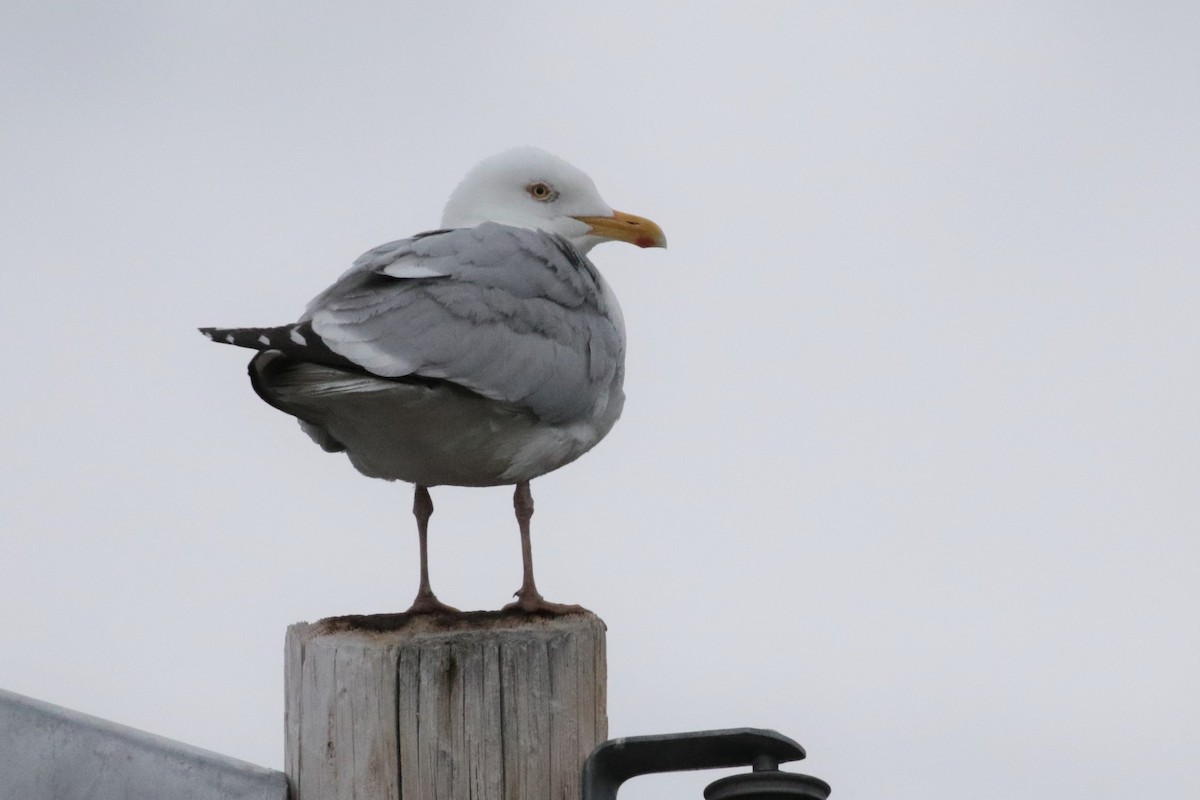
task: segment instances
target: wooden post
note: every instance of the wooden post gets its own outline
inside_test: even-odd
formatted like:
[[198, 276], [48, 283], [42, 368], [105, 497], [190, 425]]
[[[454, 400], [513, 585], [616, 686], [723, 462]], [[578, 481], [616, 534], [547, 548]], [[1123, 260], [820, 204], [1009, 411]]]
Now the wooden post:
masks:
[[292, 785], [292, 800], [579, 800], [581, 764], [594, 747], [607, 738], [605, 640], [603, 622], [590, 611], [547, 619], [519, 613], [474, 612], [460, 615], [382, 615], [334, 618], [289, 626], [286, 642], [286, 773]]

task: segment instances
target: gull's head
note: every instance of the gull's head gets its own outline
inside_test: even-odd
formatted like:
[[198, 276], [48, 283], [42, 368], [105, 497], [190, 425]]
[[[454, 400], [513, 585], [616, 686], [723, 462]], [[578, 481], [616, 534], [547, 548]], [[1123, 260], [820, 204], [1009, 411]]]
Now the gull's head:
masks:
[[645, 247], [666, 247], [666, 241], [661, 228], [650, 220], [614, 210], [603, 200], [589, 176], [563, 159], [536, 148], [527, 147], [509, 150], [484, 160], [472, 169], [453, 192], [443, 212], [442, 226], [447, 228], [470, 227], [487, 222], [540, 230], [564, 236], [582, 253], [601, 242], [619, 240]]

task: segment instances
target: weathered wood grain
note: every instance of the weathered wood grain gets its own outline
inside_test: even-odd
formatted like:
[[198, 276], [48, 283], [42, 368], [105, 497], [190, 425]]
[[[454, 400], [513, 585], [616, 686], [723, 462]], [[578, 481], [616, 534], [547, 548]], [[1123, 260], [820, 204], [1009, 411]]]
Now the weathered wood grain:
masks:
[[495, 611], [449, 616], [383, 615], [335, 618], [290, 626], [286, 641], [286, 768], [295, 800], [578, 800], [580, 768], [589, 752], [607, 737], [604, 623], [589, 611], [550, 619]]

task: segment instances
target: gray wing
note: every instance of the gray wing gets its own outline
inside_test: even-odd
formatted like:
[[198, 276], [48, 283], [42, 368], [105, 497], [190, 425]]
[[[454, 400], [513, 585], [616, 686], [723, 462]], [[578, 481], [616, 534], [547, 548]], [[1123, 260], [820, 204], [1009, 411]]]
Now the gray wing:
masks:
[[451, 381], [486, 397], [525, 407], [547, 422], [565, 422], [586, 417], [623, 367], [624, 339], [618, 308], [593, 265], [564, 240], [540, 232], [487, 223], [471, 228], [440, 231], [380, 246], [362, 256], [339, 281], [312, 301], [303, 317], [331, 350], [371, 373], [385, 377], [420, 376]]

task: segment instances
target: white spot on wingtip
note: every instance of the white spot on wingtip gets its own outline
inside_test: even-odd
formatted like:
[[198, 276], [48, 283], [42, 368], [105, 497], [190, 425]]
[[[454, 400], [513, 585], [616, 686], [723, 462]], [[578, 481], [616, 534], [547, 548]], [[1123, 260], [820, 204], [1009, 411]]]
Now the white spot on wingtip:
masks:
[[290, 332], [290, 339], [295, 343], [304, 346], [307, 344], [305, 337], [296, 329], [292, 329]]
[[202, 331], [203, 335], [210, 340], [214, 339], [213, 333], [210, 331]]
[[226, 334], [224, 338], [227, 343], [234, 343], [235, 339], [236, 338], [232, 335], [234, 334]]
[[261, 335], [257, 338], [259, 343], [265, 345], [269, 345], [271, 340], [265, 335]]

